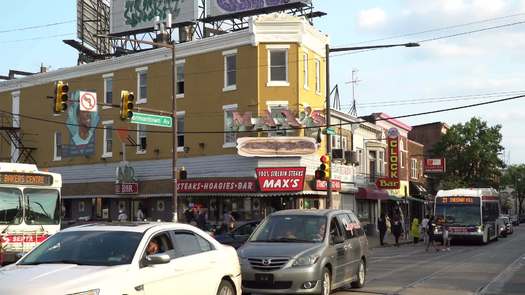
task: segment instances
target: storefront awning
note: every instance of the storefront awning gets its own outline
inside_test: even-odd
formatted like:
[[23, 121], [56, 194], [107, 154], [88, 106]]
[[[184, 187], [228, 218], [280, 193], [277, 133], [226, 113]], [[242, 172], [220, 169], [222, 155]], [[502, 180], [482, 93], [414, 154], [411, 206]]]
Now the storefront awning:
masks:
[[254, 193], [179, 193], [179, 196], [184, 197], [196, 197], [200, 196], [211, 197], [258, 197], [262, 198], [267, 197], [275, 197], [298, 196], [324, 196], [328, 195], [326, 191], [301, 191], [299, 192], [284, 192], [264, 193], [260, 192]]
[[357, 191], [356, 198], [358, 199], [379, 200], [388, 200], [390, 199], [389, 195], [386, 191], [370, 188], [358, 188], [358, 193]]
[[423, 196], [427, 194], [427, 191], [423, 184], [416, 182], [410, 181], [409, 184], [410, 188], [409, 186], [410, 194], [413, 196]]
[[411, 197], [412, 196], [403, 197], [399, 197], [391, 195], [390, 194], [391, 200], [392, 200], [400, 202], [407, 202], [405, 201], [417, 202], [424, 203], [425, 201], [425, 200], [417, 198]]

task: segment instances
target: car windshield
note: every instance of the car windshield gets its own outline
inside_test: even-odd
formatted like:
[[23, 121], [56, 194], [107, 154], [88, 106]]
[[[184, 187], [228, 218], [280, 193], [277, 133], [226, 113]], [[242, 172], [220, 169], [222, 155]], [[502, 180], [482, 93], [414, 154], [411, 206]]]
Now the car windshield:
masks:
[[54, 264], [60, 263], [82, 265], [109, 266], [130, 264], [142, 238], [142, 234], [134, 232], [110, 231], [71, 231], [69, 232], [60, 232], [52, 236], [24, 258], [18, 264], [23, 265]]
[[59, 216], [59, 195], [57, 190], [47, 189], [25, 189], [24, 194], [26, 198], [26, 213], [25, 219], [27, 224], [40, 224], [44, 225], [55, 224], [59, 224], [60, 219]]
[[326, 221], [326, 217], [320, 216], [303, 215], [281, 216], [278, 215], [269, 217], [253, 234], [250, 239], [251, 242], [308, 242], [313, 243], [323, 241], [325, 237]]
[[479, 205], [465, 204], [437, 204], [436, 207], [436, 213], [435, 211], [436, 220], [440, 220], [452, 226], [476, 226], [480, 225], [481, 221], [481, 212]]
[[10, 225], [19, 224], [23, 221], [22, 220], [23, 213], [21, 204], [22, 194], [20, 190], [15, 188], [0, 188], [0, 224], [6, 224]]

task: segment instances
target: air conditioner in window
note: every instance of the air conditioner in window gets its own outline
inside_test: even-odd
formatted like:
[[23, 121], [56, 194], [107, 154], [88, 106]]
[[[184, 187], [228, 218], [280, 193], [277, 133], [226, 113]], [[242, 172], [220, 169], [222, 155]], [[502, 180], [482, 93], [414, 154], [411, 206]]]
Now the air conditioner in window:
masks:
[[360, 165], [359, 164], [359, 160], [358, 153], [355, 151], [345, 151], [345, 158], [347, 162], [348, 163], [352, 164], [356, 166]]
[[343, 149], [332, 149], [332, 159], [337, 160], [344, 160], [344, 156]]

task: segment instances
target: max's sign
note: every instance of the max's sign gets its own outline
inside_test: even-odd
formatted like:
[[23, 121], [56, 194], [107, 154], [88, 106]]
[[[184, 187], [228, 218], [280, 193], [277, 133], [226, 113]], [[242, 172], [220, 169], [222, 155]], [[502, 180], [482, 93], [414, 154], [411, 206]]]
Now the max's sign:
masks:
[[258, 179], [260, 190], [263, 192], [297, 192], [303, 190], [305, 174], [306, 174], [306, 167], [288, 167], [286, 168], [256, 168], [257, 179]]

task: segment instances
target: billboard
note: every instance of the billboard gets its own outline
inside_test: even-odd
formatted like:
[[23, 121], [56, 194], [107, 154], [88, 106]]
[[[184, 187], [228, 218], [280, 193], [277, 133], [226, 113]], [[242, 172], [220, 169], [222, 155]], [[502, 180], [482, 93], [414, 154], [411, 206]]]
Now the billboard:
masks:
[[306, 137], [244, 137], [237, 140], [238, 155], [246, 157], [300, 157], [314, 154], [317, 152], [318, 146], [314, 138]]
[[424, 172], [427, 173], [444, 173], [446, 170], [446, 162], [445, 158], [435, 158], [431, 159], [425, 159]]
[[312, 0], [208, 0], [208, 17], [216, 17], [225, 15], [229, 15], [233, 14], [274, 7], [277, 8], [280, 6], [291, 4], [300, 4], [311, 5]]
[[159, 16], [161, 21], [164, 21], [170, 12], [172, 15], [172, 23], [176, 24], [192, 22], [198, 17], [198, 0], [111, 0], [110, 34], [123, 35], [130, 32], [152, 31], [154, 27], [155, 16]]

